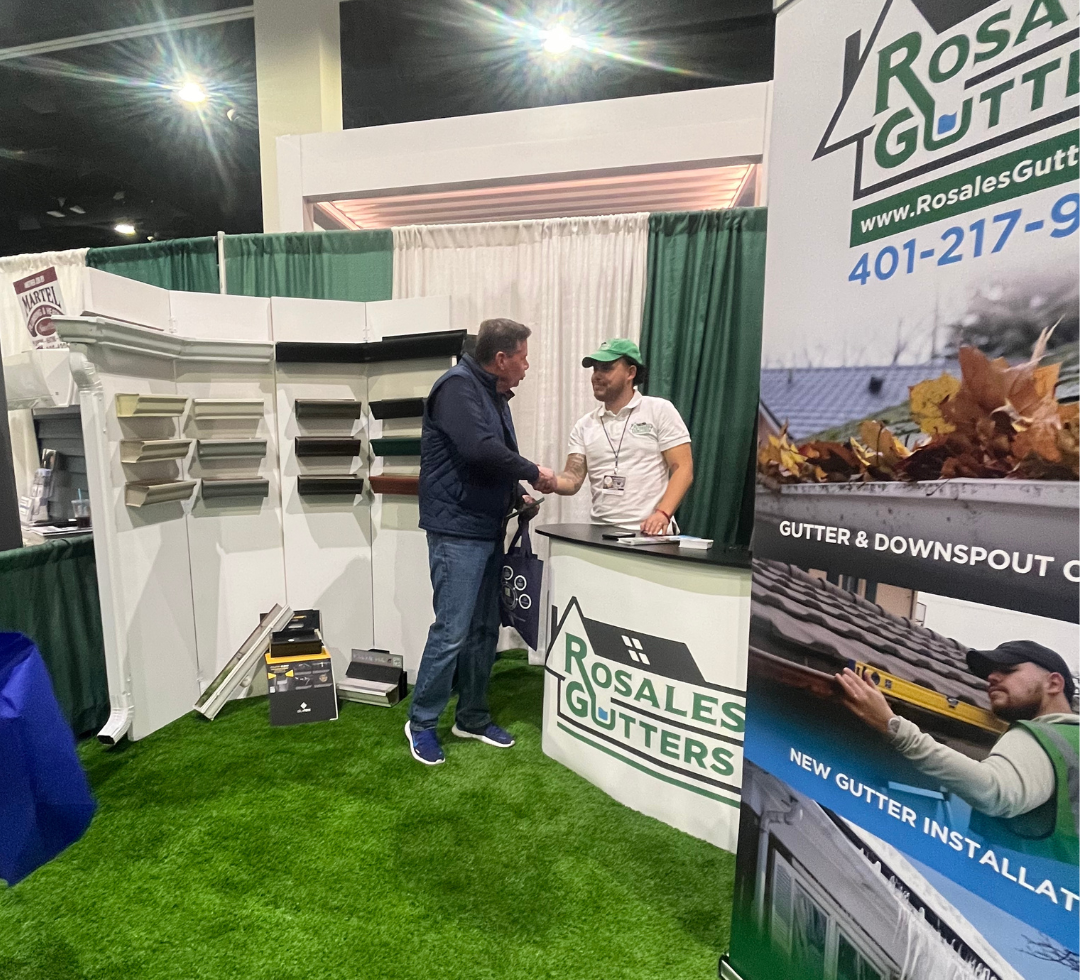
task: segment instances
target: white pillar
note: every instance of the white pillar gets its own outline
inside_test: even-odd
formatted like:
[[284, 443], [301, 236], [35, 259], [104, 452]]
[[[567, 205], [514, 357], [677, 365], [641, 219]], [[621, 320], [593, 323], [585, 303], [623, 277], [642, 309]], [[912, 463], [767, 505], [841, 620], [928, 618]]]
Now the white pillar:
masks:
[[342, 130], [339, 0], [254, 0], [256, 60], [264, 232], [282, 231], [278, 194], [278, 162], [276, 141], [279, 136]]

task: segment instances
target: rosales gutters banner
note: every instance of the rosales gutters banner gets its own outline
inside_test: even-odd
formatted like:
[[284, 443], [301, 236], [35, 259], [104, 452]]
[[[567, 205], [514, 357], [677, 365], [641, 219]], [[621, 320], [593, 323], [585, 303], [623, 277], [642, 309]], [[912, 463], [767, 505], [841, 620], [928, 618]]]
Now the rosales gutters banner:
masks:
[[796, 0], [779, 9], [768, 181], [769, 226], [744, 764], [731, 951], [724, 972], [751, 980], [969, 980], [1068, 980], [1080, 969], [1076, 697], [1080, 563], [1078, 469], [1078, 10], [1074, 0]]

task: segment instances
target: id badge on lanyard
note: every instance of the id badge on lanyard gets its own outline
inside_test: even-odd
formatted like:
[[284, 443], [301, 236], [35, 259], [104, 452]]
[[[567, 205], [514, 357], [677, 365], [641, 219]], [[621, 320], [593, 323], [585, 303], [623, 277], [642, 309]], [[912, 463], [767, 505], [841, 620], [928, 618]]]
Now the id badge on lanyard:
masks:
[[620, 495], [624, 494], [626, 486], [626, 477], [618, 474], [609, 474], [602, 477], [601, 485], [601, 493], [611, 495]]
[[601, 417], [601, 424], [606, 438], [614, 456], [614, 471], [601, 477], [601, 494], [620, 496], [624, 494], [626, 489], [626, 476], [618, 474], [619, 458], [628, 425], [635, 409], [632, 409], [627, 416], [620, 438], [618, 447], [614, 446]]

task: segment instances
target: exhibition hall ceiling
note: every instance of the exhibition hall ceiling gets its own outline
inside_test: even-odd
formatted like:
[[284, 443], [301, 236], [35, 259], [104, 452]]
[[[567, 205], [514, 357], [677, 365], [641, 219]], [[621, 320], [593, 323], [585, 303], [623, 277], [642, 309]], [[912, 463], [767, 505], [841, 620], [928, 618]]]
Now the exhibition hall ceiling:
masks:
[[[261, 218], [254, 31], [251, 10], [234, 0], [164, 0], [117, 3], [106, 0], [3, 0], [0, 14], [0, 255], [211, 234], [261, 231]], [[462, 0], [347, 0], [341, 4], [343, 117], [347, 128], [768, 80], [772, 72], [773, 20], [770, 0], [607, 0], [585, 4]], [[130, 37], [132, 26], [194, 17], [198, 26], [179, 24], [171, 31]], [[727, 189], [737, 174], [698, 174], [689, 184]], [[123, 33], [73, 48], [54, 42], [100, 32]], [[206, 97], [195, 104], [178, 97], [185, 81], [195, 79]], [[390, 202], [383, 201], [375, 225], [391, 219]], [[628, 192], [617, 183], [602, 189], [616, 200]]]
[[[772, 0], [554, 0], [544, 3], [507, 0], [349, 0], [341, 5], [342, 70], [345, 126], [349, 128], [573, 102], [601, 100], [767, 80], [772, 78], [773, 26]], [[566, 33], [570, 49], [562, 53], [550, 53], [545, 32], [552, 28]]]
[[[235, 0], [170, 0], [158, 4], [101, 0], [1, 0], [0, 13], [0, 254], [103, 245], [231, 231], [259, 231], [261, 220], [253, 23], [250, 19], [21, 57], [9, 57], [12, 48], [238, 6]], [[201, 78], [210, 96], [204, 109], [194, 110], [176, 99], [176, 86], [188, 75]], [[136, 230], [131, 236], [117, 233], [113, 227], [127, 222]]]
[[327, 228], [360, 229], [386, 228], [411, 224], [437, 224], [494, 220], [519, 220], [639, 212], [699, 210], [753, 205], [757, 166], [750, 163], [728, 166], [705, 166], [663, 171], [593, 175], [589, 177], [467, 187], [403, 194], [386, 194], [316, 203], [318, 224]]

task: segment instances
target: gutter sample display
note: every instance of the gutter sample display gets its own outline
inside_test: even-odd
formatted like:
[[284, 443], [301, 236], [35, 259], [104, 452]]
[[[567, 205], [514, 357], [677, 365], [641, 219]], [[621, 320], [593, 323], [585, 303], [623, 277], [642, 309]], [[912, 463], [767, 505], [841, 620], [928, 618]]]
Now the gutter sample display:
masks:
[[129, 507], [138, 508], [156, 503], [187, 500], [194, 492], [197, 482], [192, 479], [182, 481], [136, 481], [125, 484], [125, 504]]
[[421, 451], [421, 440], [418, 436], [408, 438], [387, 438], [371, 439], [371, 445], [372, 453], [377, 456], [419, 456]]
[[415, 476], [380, 475], [369, 477], [369, 484], [373, 492], [379, 494], [414, 496], [418, 495], [419, 478]]
[[376, 419], [422, 418], [426, 399], [422, 398], [400, 398], [398, 399], [387, 399], [371, 402], [369, 406], [372, 416]]
[[117, 393], [115, 397], [116, 414], [118, 418], [145, 417], [173, 417], [182, 415], [187, 406], [188, 400], [186, 396]]
[[328, 437], [300, 436], [295, 438], [295, 452], [297, 457], [323, 456], [346, 457], [352, 458], [360, 454], [362, 450], [362, 440], [358, 438], [346, 437]]
[[266, 453], [267, 444], [265, 440], [198, 439], [196, 443], [196, 455], [201, 459], [235, 458], [240, 457], [263, 458]]
[[355, 419], [360, 417], [363, 409], [362, 402], [351, 399], [301, 399], [297, 398], [294, 404], [296, 419]]
[[339, 475], [322, 475], [318, 476], [302, 475], [298, 477], [298, 493], [303, 496], [335, 495], [339, 496], [360, 494], [363, 490], [364, 479], [351, 473]]
[[470, 337], [464, 329], [429, 333], [404, 335], [370, 343], [277, 342], [276, 347], [276, 360], [280, 363], [360, 363], [440, 357], [459, 356], [469, 348]]
[[197, 419], [251, 419], [262, 418], [264, 411], [264, 402], [259, 399], [222, 399], [194, 398], [192, 408], [192, 416]]
[[387, 338], [379, 342], [364, 345], [367, 349], [365, 353], [367, 362], [402, 360], [450, 356], [458, 357], [469, 348], [470, 339], [465, 329], [405, 335]]
[[347, 363], [356, 364], [365, 362], [361, 350], [365, 345], [358, 343], [345, 343], [293, 342], [281, 341], [276, 344], [276, 359], [278, 363]]
[[120, 440], [121, 462], [127, 464], [165, 460], [180, 459], [186, 456], [191, 443], [189, 439], [155, 439], [151, 440]]
[[253, 497], [264, 498], [268, 496], [269, 488], [269, 481], [264, 478], [250, 478], [246, 479], [202, 479], [201, 494], [202, 499], [209, 499], [239, 497]]

